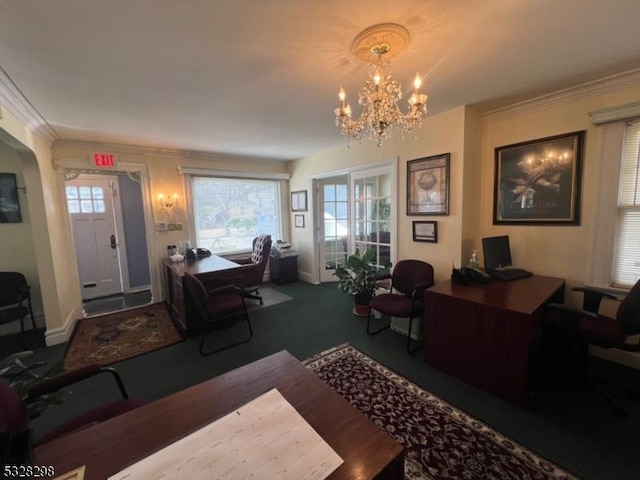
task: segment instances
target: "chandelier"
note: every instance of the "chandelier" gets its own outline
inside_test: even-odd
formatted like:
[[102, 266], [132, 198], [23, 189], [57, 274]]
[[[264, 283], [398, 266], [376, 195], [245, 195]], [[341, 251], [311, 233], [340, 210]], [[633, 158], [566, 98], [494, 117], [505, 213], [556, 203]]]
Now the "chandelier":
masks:
[[375, 140], [378, 147], [382, 147], [384, 141], [389, 138], [393, 129], [399, 129], [403, 138], [410, 133], [417, 137], [417, 131], [421, 126], [423, 116], [427, 111], [427, 95], [420, 93], [421, 79], [417, 73], [414, 83], [414, 89], [408, 101], [408, 109], [406, 114], [402, 113], [397, 103], [402, 97], [401, 85], [391, 76], [389, 58], [397, 54], [409, 43], [409, 33], [404, 27], [394, 24], [381, 24], [366, 29], [357, 36], [352, 45], [352, 52], [360, 59], [372, 62], [368, 71], [368, 78], [358, 96], [358, 103], [362, 108], [362, 112], [358, 120], [352, 120], [352, 108], [346, 101], [346, 93], [342, 87], [339, 92], [340, 106], [335, 109], [336, 125], [347, 139], [348, 146], [352, 140], [360, 141], [365, 138], [371, 138]]

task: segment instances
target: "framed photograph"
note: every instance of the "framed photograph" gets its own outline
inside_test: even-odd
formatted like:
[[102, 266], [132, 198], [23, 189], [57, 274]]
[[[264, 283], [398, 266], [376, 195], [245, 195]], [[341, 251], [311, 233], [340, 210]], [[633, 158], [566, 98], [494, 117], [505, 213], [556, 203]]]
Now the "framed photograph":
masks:
[[407, 215], [449, 215], [449, 185], [450, 153], [413, 160], [407, 162]]
[[413, 240], [415, 241], [437, 243], [437, 221], [413, 221]]
[[0, 223], [19, 223], [22, 221], [16, 181], [16, 175], [12, 173], [0, 173]]
[[307, 202], [307, 190], [297, 191], [291, 192], [291, 208], [293, 212], [300, 211], [308, 211]]
[[305, 219], [304, 215], [295, 215], [294, 218], [295, 227], [298, 228], [304, 228], [305, 226]]
[[580, 225], [580, 205], [581, 175], [585, 130], [495, 148], [494, 208], [493, 217], [493, 224], [548, 225]]

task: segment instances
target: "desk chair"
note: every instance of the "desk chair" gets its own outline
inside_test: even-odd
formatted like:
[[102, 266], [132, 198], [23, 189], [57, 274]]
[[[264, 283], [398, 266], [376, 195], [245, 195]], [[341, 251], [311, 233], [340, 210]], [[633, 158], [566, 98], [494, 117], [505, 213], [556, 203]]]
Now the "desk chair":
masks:
[[36, 331], [36, 327], [31, 304], [30, 288], [23, 274], [18, 272], [0, 272], [0, 325], [10, 323], [16, 321], [20, 321], [21, 333], [21, 345], [24, 350], [26, 347], [25, 337], [24, 318], [29, 314], [34, 332]]
[[261, 234], [253, 239], [252, 248], [252, 253], [249, 257], [229, 258], [233, 261], [242, 265], [239, 278], [234, 279], [234, 284], [243, 289], [245, 298], [259, 300], [261, 306], [263, 303], [263, 299], [259, 294], [259, 288], [262, 286], [264, 274], [269, 257], [272, 243], [272, 239], [270, 235], [266, 234]]
[[[4, 381], [0, 381], [0, 460], [17, 464], [23, 464], [29, 460], [31, 448], [41, 445], [130, 411], [148, 402], [140, 400], [130, 399], [120, 375], [115, 369], [96, 365], [91, 365], [69, 371], [31, 385], [23, 396], [13, 387]], [[42, 408], [28, 409], [39, 402], [46, 402], [46, 396], [71, 385], [102, 373], [110, 374], [116, 382], [122, 398], [96, 407], [69, 420], [43, 435], [36, 442], [32, 441], [29, 425], [30, 411], [40, 412]], [[32, 419], [38, 415], [31, 415]]]
[[[572, 332], [577, 343], [576, 368], [581, 375], [585, 376], [589, 384], [604, 396], [608, 401], [613, 411], [620, 416], [627, 416], [628, 412], [622, 407], [617, 399], [603, 387], [616, 384], [607, 379], [591, 377], [587, 375], [587, 366], [589, 346], [594, 345], [605, 349], [614, 348], [626, 351], [636, 352], [640, 351], [640, 340], [636, 339], [635, 343], [628, 341], [627, 337], [640, 334], [640, 282], [639, 280], [622, 300], [614, 318], [599, 314], [598, 312], [602, 298], [618, 299], [608, 292], [593, 287], [579, 287], [572, 290], [583, 292], [583, 306], [581, 310], [558, 304], [550, 304], [549, 308], [560, 312], [564, 330]], [[634, 390], [627, 386], [623, 386], [631, 397], [637, 396]]]
[[[245, 294], [243, 290], [231, 284], [221, 284], [214, 288], [207, 289], [201, 281], [190, 273], [185, 273], [185, 280], [197, 311], [202, 321], [202, 335], [199, 348], [201, 355], [207, 356], [249, 341], [252, 337], [253, 331], [245, 303]], [[249, 332], [248, 337], [222, 347], [208, 351], [204, 349], [205, 337], [210, 330], [230, 327], [238, 317], [243, 317], [246, 321]]]
[[372, 309], [377, 311], [384, 315], [403, 318], [409, 318], [407, 337], [407, 352], [413, 353], [422, 346], [422, 342], [411, 348], [411, 332], [414, 319], [423, 315], [425, 308], [424, 298], [425, 294], [425, 289], [434, 285], [433, 274], [433, 267], [428, 263], [418, 260], [402, 260], [397, 263], [391, 275], [391, 288], [390, 293], [386, 293], [375, 296], [370, 302], [370, 307], [367, 320], [367, 334], [373, 335], [390, 327], [390, 323], [371, 331], [371, 323]]

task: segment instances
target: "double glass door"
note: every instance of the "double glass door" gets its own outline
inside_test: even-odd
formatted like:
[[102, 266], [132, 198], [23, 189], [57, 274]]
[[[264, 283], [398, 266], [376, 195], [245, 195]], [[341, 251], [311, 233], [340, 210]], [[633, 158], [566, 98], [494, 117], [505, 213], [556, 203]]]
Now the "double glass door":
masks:
[[318, 222], [319, 282], [326, 282], [338, 280], [333, 274], [336, 268], [345, 262], [349, 254], [359, 251], [361, 254], [370, 249], [375, 250], [375, 262], [382, 267], [394, 261], [395, 253], [394, 245], [395, 241], [395, 208], [393, 201], [395, 194], [392, 165], [387, 165], [316, 180], [319, 212], [323, 220]]

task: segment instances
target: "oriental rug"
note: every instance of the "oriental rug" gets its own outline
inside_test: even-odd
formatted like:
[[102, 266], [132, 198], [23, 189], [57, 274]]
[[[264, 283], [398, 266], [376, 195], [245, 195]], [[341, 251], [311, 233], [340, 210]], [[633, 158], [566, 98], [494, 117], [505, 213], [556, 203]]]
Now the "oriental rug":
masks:
[[70, 370], [90, 364], [108, 365], [156, 350], [177, 343], [183, 339], [170, 316], [165, 303], [156, 303], [142, 307], [106, 315], [78, 320], [66, 352], [64, 361], [65, 369]]
[[571, 474], [539, 456], [480, 421], [466, 414], [375, 361], [348, 344], [344, 344], [319, 354], [302, 362], [312, 371], [377, 425], [405, 447], [405, 480], [431, 479], [511, 479], [516, 480], [576, 479]]

